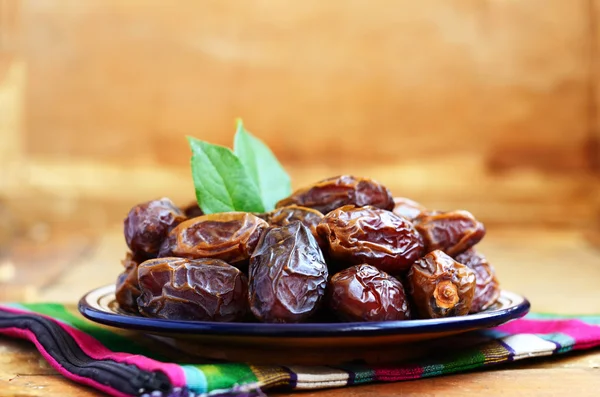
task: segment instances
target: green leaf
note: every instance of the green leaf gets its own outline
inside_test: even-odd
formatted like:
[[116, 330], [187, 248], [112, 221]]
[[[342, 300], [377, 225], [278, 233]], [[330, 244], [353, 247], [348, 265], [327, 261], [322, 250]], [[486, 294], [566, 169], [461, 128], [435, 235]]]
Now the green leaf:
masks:
[[244, 128], [242, 120], [238, 118], [237, 123], [237, 129], [234, 140], [234, 151], [258, 189], [263, 205], [267, 211], [274, 209], [277, 202], [291, 194], [291, 182], [290, 178], [271, 150], [260, 140], [254, 136]]
[[204, 142], [188, 136], [188, 141], [192, 151], [191, 168], [198, 204], [205, 214], [220, 212], [238, 211], [257, 212], [264, 212], [264, 207], [257, 187], [247, 173], [241, 162], [229, 148]]

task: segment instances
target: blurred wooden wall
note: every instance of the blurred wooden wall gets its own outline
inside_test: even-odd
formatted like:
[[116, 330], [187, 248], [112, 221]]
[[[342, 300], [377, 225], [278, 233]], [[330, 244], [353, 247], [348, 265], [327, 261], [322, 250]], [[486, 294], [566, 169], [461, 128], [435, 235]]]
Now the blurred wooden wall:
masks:
[[165, 195], [183, 203], [193, 198], [185, 134], [225, 145], [231, 144], [235, 117], [241, 116], [249, 129], [268, 143], [293, 175], [296, 186], [335, 174], [352, 173], [376, 177], [399, 194], [410, 196], [436, 208], [468, 208], [488, 222], [530, 225], [579, 226], [600, 222], [598, 178], [600, 174], [600, 26], [600, 0], [344, 1], [275, 2], [266, 0], [185, 2], [97, 0], [41, 1], [0, 0], [0, 157], [3, 206], [19, 224], [43, 219], [50, 223], [95, 225], [116, 223], [133, 203]]

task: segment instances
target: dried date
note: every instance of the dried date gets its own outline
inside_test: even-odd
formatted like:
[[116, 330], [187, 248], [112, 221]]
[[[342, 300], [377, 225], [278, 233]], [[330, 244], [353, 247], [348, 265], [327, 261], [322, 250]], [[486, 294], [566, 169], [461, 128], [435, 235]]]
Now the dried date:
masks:
[[326, 179], [313, 185], [296, 191], [289, 197], [278, 202], [276, 206], [278, 208], [292, 205], [296, 205], [315, 209], [324, 214], [342, 206], [351, 204], [360, 207], [368, 205], [388, 210], [392, 210], [394, 206], [393, 198], [390, 192], [386, 187], [371, 179], [367, 178], [359, 178], [352, 176], [345, 175]]
[[136, 256], [142, 256], [146, 258], [156, 257], [161, 245], [169, 232], [186, 218], [179, 208], [174, 205], [172, 201], [167, 198], [151, 201], [138, 205], [132, 208], [124, 222], [124, 233], [127, 245]]
[[403, 285], [399, 280], [380, 270], [370, 265], [363, 264], [348, 268], [334, 275], [329, 282], [328, 302], [330, 310], [343, 321], [377, 321], [408, 320], [411, 316], [410, 309]]
[[119, 275], [116, 284], [115, 297], [119, 305], [119, 307], [125, 311], [138, 314], [137, 299], [140, 295], [140, 291], [138, 281], [138, 268], [139, 262], [133, 257], [132, 253], [127, 253], [126, 258], [121, 262], [125, 268], [123, 272]]
[[272, 226], [285, 226], [294, 221], [299, 221], [309, 228], [321, 248], [325, 248], [326, 245], [322, 238], [317, 234], [316, 227], [323, 218], [323, 214], [316, 210], [309, 208], [292, 205], [290, 206], [278, 208], [268, 213], [265, 220]]
[[250, 261], [249, 274], [249, 298], [250, 308], [255, 317], [262, 322], [281, 323], [293, 323], [303, 321], [316, 312], [325, 293], [328, 274], [327, 267], [316, 240], [308, 228], [298, 221], [294, 221], [285, 226], [271, 228], [262, 236]]
[[495, 275], [495, 270], [488, 261], [485, 256], [476, 251], [474, 247], [454, 257], [456, 261], [467, 266], [475, 272], [476, 276], [476, 285], [473, 300], [470, 309], [470, 313], [476, 313], [485, 310], [495, 303], [499, 297], [501, 292], [498, 280]]
[[412, 221], [416, 218], [423, 212], [427, 210], [424, 206], [410, 199], [402, 197], [394, 197], [394, 205], [393, 212], [397, 215], [402, 217], [410, 221]]
[[457, 262], [441, 251], [437, 250], [428, 254], [413, 264], [407, 274], [408, 289], [420, 317], [425, 318], [436, 318], [465, 315], [469, 313], [475, 291], [476, 273], [466, 266]]
[[267, 223], [269, 222], [270, 212], [267, 212], [263, 213], [252, 213], [252, 214], [261, 219], [267, 222]]
[[170, 232], [159, 253], [159, 257], [168, 257], [173, 256], [193, 259], [204, 258], [212, 258], [224, 260], [232, 265], [245, 267], [258, 242], [261, 234], [268, 226], [267, 222], [251, 214], [242, 212], [228, 212], [205, 215], [191, 219], [180, 224]]
[[415, 219], [414, 223], [417, 230], [423, 237], [427, 252], [431, 252], [439, 249], [451, 256], [455, 256], [465, 251], [479, 242], [485, 235], [485, 228], [483, 224], [476, 219], [470, 212], [462, 210], [448, 212], [436, 212], [424, 213]]
[[247, 293], [247, 278], [240, 270], [218, 259], [157, 258], [146, 261], [138, 266], [138, 277], [141, 294], [137, 300], [140, 313], [145, 316], [176, 320], [190, 320], [223, 322], [243, 320], [248, 312]]
[[329, 255], [339, 263], [354, 264], [369, 264], [391, 274], [399, 274], [407, 271], [411, 264], [422, 256], [424, 249], [422, 238], [409, 221], [389, 211], [373, 207], [363, 207], [345, 206], [332, 211], [326, 215], [317, 227], [317, 232], [329, 244]]

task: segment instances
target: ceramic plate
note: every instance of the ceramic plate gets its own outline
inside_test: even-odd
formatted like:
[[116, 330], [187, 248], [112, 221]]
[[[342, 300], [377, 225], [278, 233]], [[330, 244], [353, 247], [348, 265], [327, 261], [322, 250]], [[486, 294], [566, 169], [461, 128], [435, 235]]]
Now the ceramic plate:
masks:
[[[372, 354], [378, 347], [389, 351], [390, 347], [400, 348], [405, 354], [407, 343], [423, 341], [499, 325], [523, 316], [529, 311], [530, 304], [523, 296], [503, 290], [497, 303], [486, 311], [465, 316], [437, 319], [377, 322], [276, 324], [254, 323], [225, 323], [198, 321], [178, 321], [141, 317], [122, 311], [115, 299], [115, 285], [110, 285], [92, 290], [79, 301], [79, 310], [87, 318], [95, 322], [124, 329], [140, 331], [154, 336], [172, 345], [204, 356], [231, 359], [252, 359], [252, 351], [249, 356], [243, 353], [254, 349], [255, 353], [260, 354], [266, 350], [274, 351], [284, 349], [289, 358], [290, 349], [300, 349], [303, 357], [312, 350], [320, 356], [326, 350], [336, 350], [336, 356], [343, 350], [351, 347], [351, 355], [341, 360], [365, 356], [358, 352], [362, 349], [368, 349]], [[299, 360], [304, 363], [312, 360]], [[235, 353], [233, 358], [231, 352]]]

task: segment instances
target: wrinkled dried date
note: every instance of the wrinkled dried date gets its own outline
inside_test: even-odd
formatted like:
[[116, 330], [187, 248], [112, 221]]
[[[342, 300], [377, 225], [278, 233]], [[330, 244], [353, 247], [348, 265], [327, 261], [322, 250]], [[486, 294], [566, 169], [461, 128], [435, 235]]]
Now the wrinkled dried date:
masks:
[[466, 266], [457, 262], [441, 251], [437, 250], [426, 255], [412, 265], [407, 276], [409, 293], [421, 318], [436, 318], [465, 315], [469, 312], [474, 297], [476, 277], [475, 272]]
[[167, 197], [162, 199], [151, 201], [138, 205], [132, 208], [124, 222], [124, 233], [127, 244], [133, 253], [137, 256], [143, 256], [146, 258], [155, 257], [159, 250], [163, 241], [171, 230], [187, 218], [183, 214]]
[[402, 197], [394, 197], [394, 205], [393, 212], [397, 215], [402, 217], [410, 221], [412, 221], [416, 218], [423, 212], [427, 210], [424, 206], [410, 199]]
[[270, 212], [265, 212], [267, 213], [252, 213], [252, 214], [261, 219], [267, 222], [268, 223], [270, 215]]
[[299, 221], [309, 228], [321, 248], [325, 248], [326, 244], [322, 238], [317, 234], [316, 227], [323, 218], [323, 214], [316, 210], [309, 208], [292, 205], [290, 206], [278, 208], [266, 214], [265, 220], [272, 226], [285, 226], [294, 221]]
[[371, 179], [367, 178], [360, 178], [347, 175], [326, 179], [306, 188], [300, 189], [295, 192], [289, 197], [278, 202], [276, 206], [278, 208], [292, 205], [296, 205], [315, 209], [324, 214], [342, 206], [352, 204], [360, 207], [369, 205], [385, 209], [392, 210], [394, 206], [393, 198], [390, 192], [386, 187]]
[[408, 301], [403, 286], [400, 281], [386, 273], [370, 265], [363, 264], [348, 268], [334, 275], [329, 282], [328, 300], [331, 311], [344, 321], [379, 321], [402, 320], [410, 319], [411, 315]]
[[479, 242], [485, 236], [485, 229], [483, 224], [475, 219], [470, 212], [462, 210], [448, 212], [438, 212], [424, 213], [417, 217], [414, 222], [416, 228], [423, 237], [425, 243], [426, 251], [429, 252], [439, 249], [451, 256], [460, 254]]
[[250, 309], [257, 319], [263, 322], [284, 323], [292, 323], [302, 321], [309, 317], [317, 310], [325, 291], [328, 275], [328, 271], [322, 254], [316, 240], [308, 228], [297, 220], [285, 226], [271, 228], [263, 234], [250, 261], [249, 274], [249, 297]]
[[133, 313], [138, 313], [137, 299], [140, 295], [140, 291], [138, 281], [138, 266], [139, 262], [133, 257], [132, 253], [127, 253], [126, 257], [122, 262], [125, 269], [118, 277], [116, 284], [115, 297], [121, 309]]
[[248, 312], [247, 293], [247, 278], [240, 270], [218, 259], [157, 258], [149, 260], [139, 265], [138, 270], [138, 277], [141, 294], [137, 301], [140, 313], [146, 316], [177, 320], [217, 321], [222, 322], [243, 320]]
[[193, 259], [204, 258], [214, 258], [223, 260], [235, 266], [246, 266], [247, 262], [255, 248], [262, 233], [268, 226], [267, 222], [251, 214], [242, 212], [230, 212], [228, 213], [218, 213], [197, 217], [184, 222], [173, 229], [164, 243], [159, 253], [159, 257], [168, 257], [173, 256]]
[[330, 256], [340, 263], [353, 264], [369, 264], [389, 273], [396, 274], [405, 272], [415, 260], [419, 259], [423, 253], [423, 242], [421, 237], [410, 222], [392, 212], [373, 207], [363, 207], [345, 206], [333, 211], [326, 215], [317, 227], [317, 231], [328, 243]]
[[473, 300], [470, 309], [470, 313], [476, 313], [488, 308], [496, 302], [500, 295], [501, 290], [493, 267], [487, 260], [485, 256], [476, 251], [473, 247], [455, 257], [456, 261], [467, 266], [476, 273], [476, 286]]

